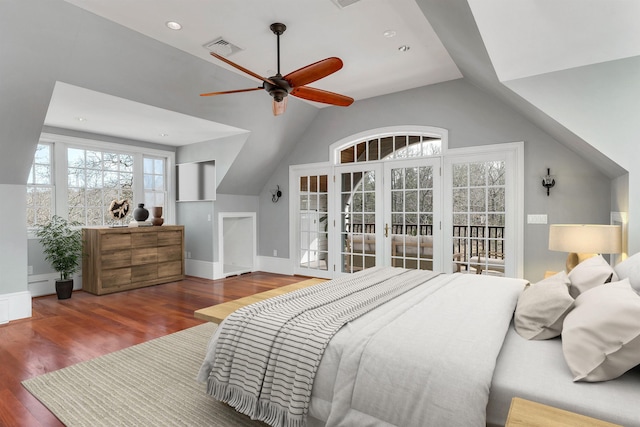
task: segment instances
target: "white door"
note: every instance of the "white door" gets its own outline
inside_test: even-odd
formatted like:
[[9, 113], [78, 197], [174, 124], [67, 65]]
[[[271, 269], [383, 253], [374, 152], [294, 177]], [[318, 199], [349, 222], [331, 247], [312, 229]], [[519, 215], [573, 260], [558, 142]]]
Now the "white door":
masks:
[[442, 252], [441, 207], [440, 160], [432, 158], [388, 162], [384, 164], [384, 199], [385, 265], [415, 269], [445, 271], [450, 272], [451, 265], [442, 265]]
[[350, 273], [378, 265], [395, 266], [414, 269], [443, 270], [441, 252], [442, 252], [440, 175], [439, 159], [417, 159], [372, 164], [336, 167], [336, 200], [338, 238], [334, 246], [339, 254], [337, 272]]
[[295, 237], [294, 256], [296, 262], [293, 273], [317, 277], [331, 278], [333, 274], [329, 269], [332, 256], [329, 250], [329, 241], [330, 237], [329, 220], [330, 205], [331, 201], [329, 197], [329, 168], [314, 169], [306, 168], [295, 173], [292, 188], [297, 189], [297, 197], [294, 201], [295, 228], [293, 233]]
[[479, 153], [449, 156], [445, 158], [444, 177], [444, 209], [446, 215], [443, 221], [444, 226], [453, 231], [445, 236], [445, 245], [451, 246], [460, 259], [459, 264], [462, 271], [478, 274], [518, 277], [522, 276], [522, 247], [518, 242], [522, 242], [521, 209], [522, 204], [521, 175], [518, 171], [521, 166], [521, 150], [519, 145], [513, 145], [514, 149], [491, 152], [485, 148], [485, 152]]
[[338, 237], [334, 247], [339, 255], [337, 261], [336, 272], [343, 273], [351, 273], [378, 265], [384, 265], [383, 250], [383, 200], [381, 191], [382, 187], [382, 165], [378, 163], [339, 167], [335, 168], [336, 222], [336, 228]]

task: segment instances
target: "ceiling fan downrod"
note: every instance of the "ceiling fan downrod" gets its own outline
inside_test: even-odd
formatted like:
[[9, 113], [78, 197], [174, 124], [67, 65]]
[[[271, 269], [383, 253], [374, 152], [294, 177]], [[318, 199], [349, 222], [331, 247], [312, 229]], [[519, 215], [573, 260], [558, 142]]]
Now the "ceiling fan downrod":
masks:
[[286, 25], [281, 23], [274, 23], [270, 25], [271, 32], [272, 31], [277, 37], [277, 76], [281, 76], [280, 67], [280, 36], [284, 33], [286, 29]]
[[271, 85], [265, 82], [265, 87], [276, 103], [281, 103], [287, 96], [291, 88], [287, 81], [283, 79], [280, 69], [280, 36], [286, 31], [286, 25], [282, 23], [274, 23], [269, 26], [271, 30], [277, 37], [277, 74], [269, 79], [277, 85]]

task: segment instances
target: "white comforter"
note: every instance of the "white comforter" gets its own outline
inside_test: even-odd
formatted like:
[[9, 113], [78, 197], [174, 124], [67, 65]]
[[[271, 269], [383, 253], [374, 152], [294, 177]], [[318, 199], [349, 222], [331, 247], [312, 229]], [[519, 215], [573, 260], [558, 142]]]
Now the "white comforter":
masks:
[[333, 338], [323, 357], [313, 388], [310, 414], [317, 423], [333, 426], [485, 426], [486, 409], [494, 367], [519, 295], [526, 283], [522, 280], [473, 275], [454, 274], [440, 276], [347, 325]]
[[[314, 380], [309, 411], [309, 423], [331, 426], [484, 426], [489, 393], [494, 367], [520, 293], [526, 284], [523, 280], [474, 275], [455, 274], [438, 276], [348, 323], [332, 338], [323, 355]], [[199, 375], [203, 381], [209, 374], [216, 340], [214, 335], [209, 355]]]

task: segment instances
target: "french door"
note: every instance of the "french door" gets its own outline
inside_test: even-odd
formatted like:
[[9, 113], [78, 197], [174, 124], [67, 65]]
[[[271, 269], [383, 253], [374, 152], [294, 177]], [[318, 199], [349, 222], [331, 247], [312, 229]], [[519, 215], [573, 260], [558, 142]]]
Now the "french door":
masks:
[[350, 273], [378, 265], [393, 266], [416, 269], [441, 270], [440, 187], [439, 159], [420, 159], [395, 161], [363, 165], [355, 165], [336, 167], [336, 200], [339, 235], [336, 245], [339, 255], [339, 272]]
[[351, 273], [375, 266], [395, 266], [415, 269], [522, 277], [523, 158], [521, 142], [453, 151], [442, 157], [367, 162], [335, 166], [329, 165], [302, 165], [292, 167], [290, 178], [293, 197], [290, 214], [292, 219], [291, 246], [295, 258], [294, 273], [329, 278], [346, 273]]

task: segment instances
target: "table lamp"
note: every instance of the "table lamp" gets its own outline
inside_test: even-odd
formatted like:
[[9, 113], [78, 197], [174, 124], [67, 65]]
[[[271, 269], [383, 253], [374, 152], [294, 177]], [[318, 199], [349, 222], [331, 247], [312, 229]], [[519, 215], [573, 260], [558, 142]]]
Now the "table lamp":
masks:
[[568, 274], [574, 267], [582, 261], [598, 254], [605, 254], [620, 253], [622, 248], [622, 238], [621, 227], [617, 225], [573, 224], [551, 224], [549, 231], [549, 250], [558, 251], [569, 252], [566, 263], [566, 270]]

